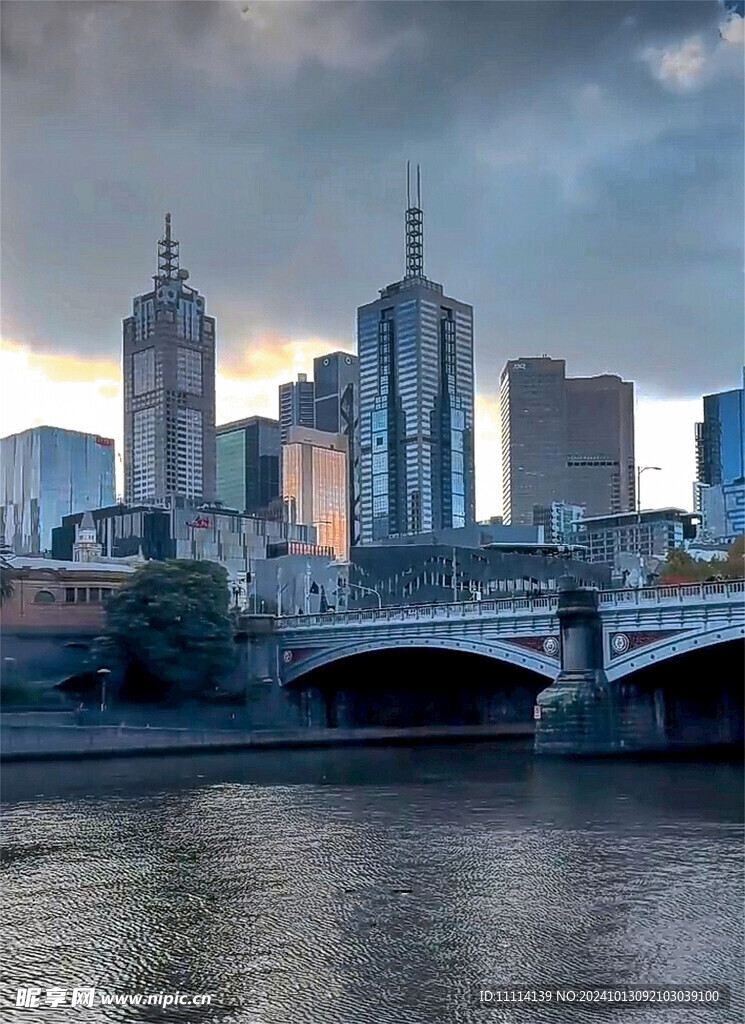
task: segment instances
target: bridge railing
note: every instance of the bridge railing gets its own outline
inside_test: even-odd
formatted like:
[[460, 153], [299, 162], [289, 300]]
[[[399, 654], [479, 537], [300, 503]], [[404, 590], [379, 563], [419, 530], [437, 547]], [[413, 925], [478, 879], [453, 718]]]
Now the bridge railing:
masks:
[[[553, 614], [558, 605], [558, 595], [551, 596], [498, 599], [440, 604], [411, 605], [287, 616], [277, 619], [277, 629], [287, 629], [354, 624], [409, 621], [446, 620], [465, 618], [491, 617], [502, 614]], [[599, 591], [600, 608], [676, 604], [704, 600], [732, 600], [741, 594], [745, 601], [745, 580], [728, 580], [715, 582], [632, 589]]]

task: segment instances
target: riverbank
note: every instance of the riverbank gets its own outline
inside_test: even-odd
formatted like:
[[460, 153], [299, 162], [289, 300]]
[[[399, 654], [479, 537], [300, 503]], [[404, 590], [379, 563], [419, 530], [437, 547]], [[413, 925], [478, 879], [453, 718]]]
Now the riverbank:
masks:
[[465, 726], [448, 725], [399, 728], [393, 727], [260, 730], [130, 726], [98, 726], [3, 722], [0, 731], [0, 761], [16, 761], [148, 756], [155, 754], [188, 754], [260, 749], [293, 749], [367, 745], [374, 746], [432, 744], [452, 742], [533, 739], [534, 723], [530, 722]]

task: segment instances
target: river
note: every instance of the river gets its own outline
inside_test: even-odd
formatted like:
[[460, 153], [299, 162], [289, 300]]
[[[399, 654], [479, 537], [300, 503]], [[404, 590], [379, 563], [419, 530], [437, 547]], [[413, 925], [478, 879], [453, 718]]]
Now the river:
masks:
[[[288, 751], [62, 763], [10, 764], [4, 770], [3, 1021], [174, 1021], [249, 1024], [391, 1024], [591, 1022], [735, 1022], [743, 1019], [743, 922], [742, 769], [734, 764], [542, 761], [516, 742], [449, 746]], [[480, 990], [518, 984], [546, 990], [552, 986], [731, 986], [731, 1002], [710, 1006], [547, 1004], [501, 1008], [480, 1003]], [[210, 1007], [47, 1006], [48, 989], [79, 987], [113, 992], [210, 994]], [[14, 1008], [19, 986], [41, 988], [38, 1009]]]

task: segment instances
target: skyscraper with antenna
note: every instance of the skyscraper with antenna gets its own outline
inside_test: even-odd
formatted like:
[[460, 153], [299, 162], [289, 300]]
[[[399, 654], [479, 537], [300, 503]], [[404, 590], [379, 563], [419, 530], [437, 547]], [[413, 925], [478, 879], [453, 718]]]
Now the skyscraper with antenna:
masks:
[[473, 307], [444, 295], [443, 286], [425, 277], [420, 168], [414, 177], [407, 162], [405, 229], [405, 272], [402, 279], [380, 290], [379, 298], [357, 310], [357, 332], [360, 379], [359, 429], [361, 542], [370, 543], [390, 537], [465, 526], [475, 521], [473, 410], [474, 406]]
[[158, 242], [157, 272], [153, 277], [153, 290], [133, 298], [132, 314], [123, 321], [124, 443], [125, 500], [126, 504], [161, 503], [176, 496], [197, 502], [215, 500], [215, 318], [206, 315], [205, 300], [197, 290], [187, 285], [189, 271], [180, 267], [179, 244], [172, 236], [170, 214], [166, 214], [164, 235]]

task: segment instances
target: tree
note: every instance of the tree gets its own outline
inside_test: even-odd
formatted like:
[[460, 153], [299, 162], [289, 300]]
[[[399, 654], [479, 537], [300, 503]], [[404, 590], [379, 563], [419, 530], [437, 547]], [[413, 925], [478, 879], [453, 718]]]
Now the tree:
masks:
[[226, 570], [215, 563], [199, 561], [174, 560], [165, 562], [150, 562], [136, 570], [132, 577], [113, 595], [107, 606], [107, 628], [115, 651], [123, 663], [125, 675], [123, 695], [129, 699], [174, 701], [197, 696], [214, 689], [218, 679], [234, 664], [234, 645], [232, 629], [228, 614], [228, 580]]
[[0, 605], [10, 598], [14, 592], [13, 571], [9, 566], [3, 565], [0, 568]]
[[670, 551], [660, 574], [660, 580], [662, 584], [698, 582], [714, 579], [741, 578], [745, 577], [745, 537], [738, 537], [729, 549], [725, 558], [716, 558], [709, 562], [696, 560], [686, 550], [677, 548]]

